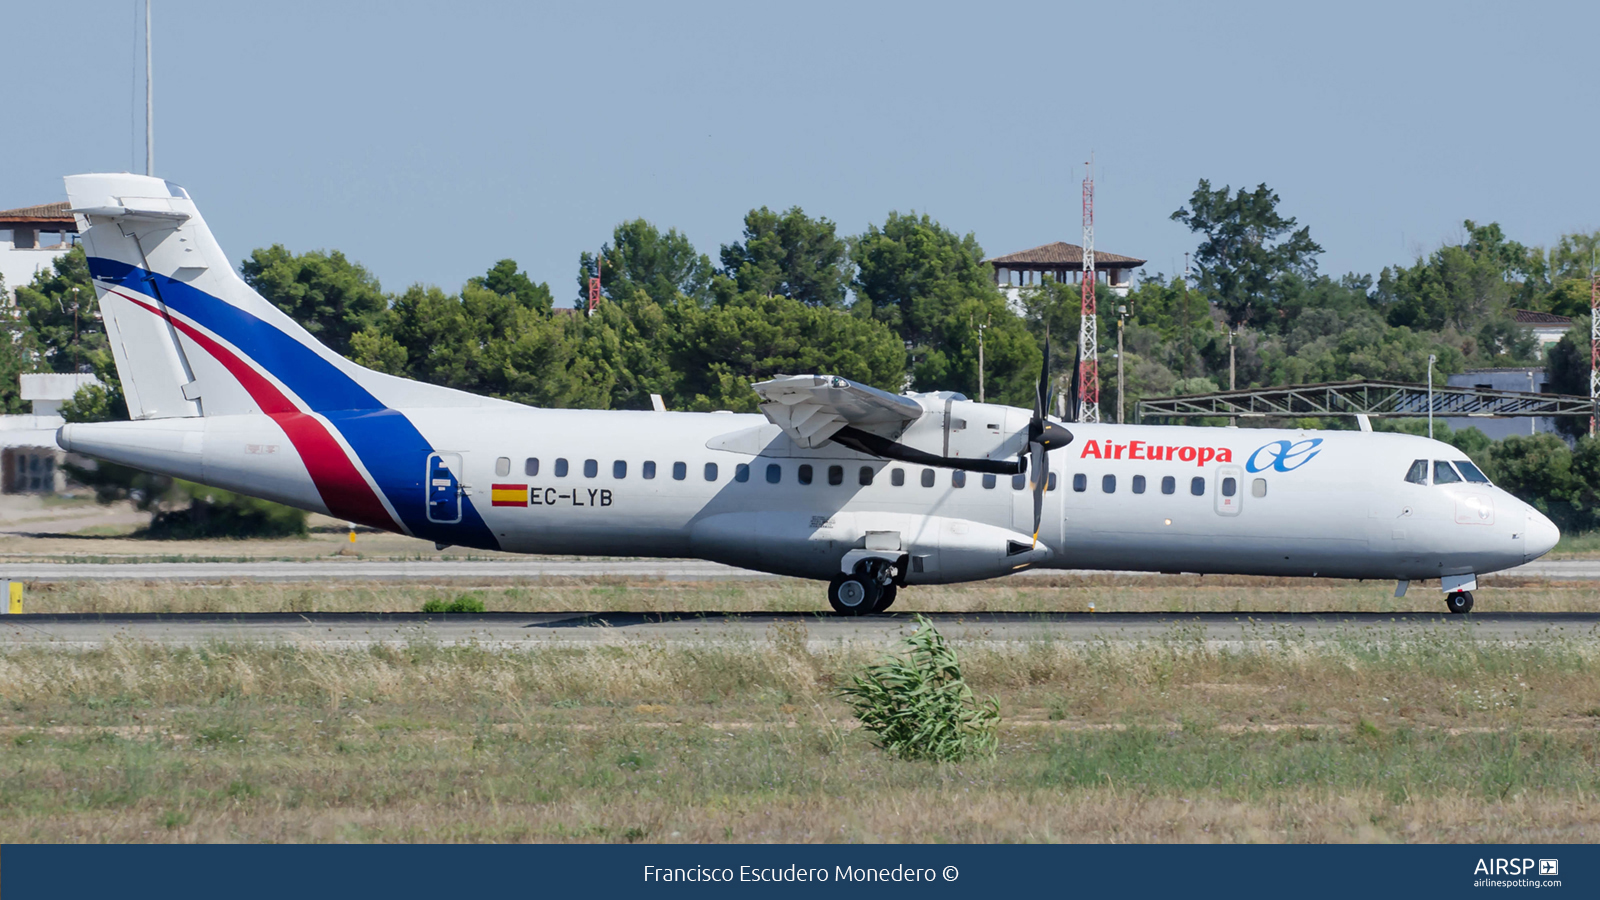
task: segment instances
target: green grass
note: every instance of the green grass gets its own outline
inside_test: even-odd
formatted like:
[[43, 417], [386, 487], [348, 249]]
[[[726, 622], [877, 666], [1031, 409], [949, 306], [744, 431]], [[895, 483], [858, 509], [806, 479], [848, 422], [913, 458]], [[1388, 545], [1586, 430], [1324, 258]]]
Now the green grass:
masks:
[[1594, 728], [1600, 685], [1600, 642], [1558, 639], [1521, 643], [1477, 642], [1457, 629], [1441, 629], [1410, 641], [1310, 640], [1264, 629], [1261, 641], [1219, 646], [1181, 630], [1144, 643], [1047, 641], [958, 644], [963, 676], [978, 694], [996, 696], [1003, 717], [994, 751], [958, 764], [902, 761], [880, 751], [836, 692], [879, 655], [870, 647], [818, 643], [792, 622], [756, 639], [499, 652], [428, 644], [349, 650], [216, 644], [191, 649], [127, 642], [88, 652], [31, 647], [0, 651], [0, 841], [440, 841], [981, 841], [1238, 840], [1593, 841], [1600, 833], [1600, 732]]

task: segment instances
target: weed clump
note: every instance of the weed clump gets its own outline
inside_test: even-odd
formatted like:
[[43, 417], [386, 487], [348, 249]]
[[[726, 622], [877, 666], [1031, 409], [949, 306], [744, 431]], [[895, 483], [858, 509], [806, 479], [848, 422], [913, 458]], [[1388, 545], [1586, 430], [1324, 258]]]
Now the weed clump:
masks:
[[879, 747], [902, 759], [955, 762], [980, 754], [993, 754], [997, 746], [998, 704], [992, 697], [980, 704], [963, 678], [955, 652], [929, 621], [918, 615], [916, 631], [903, 640], [904, 654], [890, 656], [860, 673], [840, 693], [866, 729], [875, 734]]
[[482, 600], [473, 594], [466, 594], [452, 601], [436, 598], [426, 601], [422, 607], [422, 613], [481, 613], [485, 611], [485, 606]]

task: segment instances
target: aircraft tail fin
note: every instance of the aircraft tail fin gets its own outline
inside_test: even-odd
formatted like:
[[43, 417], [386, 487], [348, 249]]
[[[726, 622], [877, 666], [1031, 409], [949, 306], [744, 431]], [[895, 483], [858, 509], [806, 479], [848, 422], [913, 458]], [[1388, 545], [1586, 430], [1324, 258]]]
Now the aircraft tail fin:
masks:
[[67, 194], [80, 228], [108, 337], [132, 418], [143, 419], [261, 413], [310, 413], [392, 407], [479, 406], [501, 402], [370, 371], [340, 357], [242, 281], [184, 188], [159, 178], [122, 173], [67, 176]]

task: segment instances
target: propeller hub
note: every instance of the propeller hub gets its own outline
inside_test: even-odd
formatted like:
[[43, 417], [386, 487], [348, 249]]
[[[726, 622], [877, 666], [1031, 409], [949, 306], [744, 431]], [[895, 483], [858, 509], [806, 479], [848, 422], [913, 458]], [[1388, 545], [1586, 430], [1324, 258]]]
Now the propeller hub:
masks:
[[1047, 420], [1035, 420], [1030, 425], [1030, 443], [1037, 443], [1047, 452], [1062, 448], [1068, 445], [1074, 438], [1071, 432], [1061, 425]]

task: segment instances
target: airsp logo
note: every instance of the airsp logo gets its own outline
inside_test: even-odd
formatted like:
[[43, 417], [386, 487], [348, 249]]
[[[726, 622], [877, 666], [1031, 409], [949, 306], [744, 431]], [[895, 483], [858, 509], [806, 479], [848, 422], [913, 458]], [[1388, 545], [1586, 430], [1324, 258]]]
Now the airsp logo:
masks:
[[1294, 442], [1283, 440], [1272, 442], [1259, 448], [1248, 457], [1246, 467], [1249, 472], [1256, 473], [1270, 469], [1280, 472], [1288, 472], [1303, 466], [1320, 453], [1319, 446], [1323, 441], [1320, 437]]

